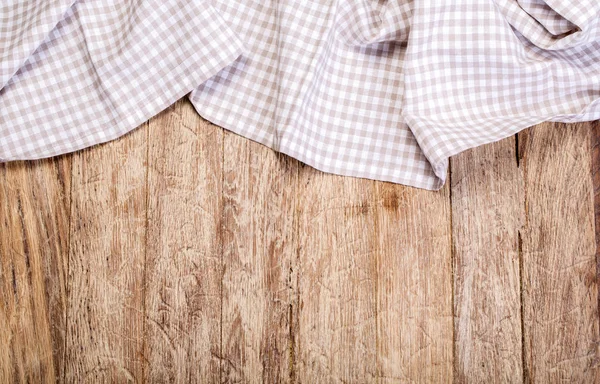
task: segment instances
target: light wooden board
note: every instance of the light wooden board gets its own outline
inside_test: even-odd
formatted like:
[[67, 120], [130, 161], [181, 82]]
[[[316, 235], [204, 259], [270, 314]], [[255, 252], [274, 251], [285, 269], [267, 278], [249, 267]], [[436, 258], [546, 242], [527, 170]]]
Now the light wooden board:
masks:
[[292, 368], [291, 352], [291, 314], [294, 310], [291, 276], [294, 265], [297, 247], [294, 226], [294, 213], [296, 205], [298, 162], [230, 132], [225, 132], [224, 137], [223, 164], [223, 191], [222, 236], [224, 269], [222, 283], [222, 375], [221, 382], [276, 383], [289, 380]]
[[0, 383], [22, 382], [51, 383], [63, 380], [67, 294], [68, 237], [70, 200], [71, 162], [67, 156], [55, 159], [26, 163], [20, 162], [0, 165]]
[[453, 381], [453, 321], [452, 296], [451, 230], [449, 190], [448, 184], [438, 193], [385, 183], [378, 183], [376, 191], [377, 217], [372, 237], [377, 240], [377, 314], [378, 318], [377, 329], [378, 373], [381, 383], [425, 382], [446, 383]]
[[191, 104], [179, 102], [149, 123], [148, 234], [145, 274], [146, 333], [144, 351], [146, 362], [144, 380], [150, 382], [219, 382], [221, 359], [221, 280], [224, 268], [221, 254], [222, 220], [221, 216], [222, 156], [222, 131], [197, 118]]
[[377, 213], [376, 200], [371, 181], [324, 174], [306, 166], [300, 168], [298, 191], [298, 256], [294, 279], [297, 289], [297, 310], [294, 314], [295, 336], [294, 351], [296, 378], [300, 383], [357, 382], [376, 382], [377, 378], [377, 243], [375, 223]]
[[519, 251], [519, 234], [523, 225], [525, 210], [522, 174], [516, 148], [516, 136], [505, 140], [463, 152], [451, 160], [452, 228], [453, 237], [455, 340], [455, 370], [458, 382], [471, 383], [491, 382], [498, 383], [514, 383], [523, 381], [522, 356], [520, 256]]
[[140, 378], [142, 369], [144, 269], [146, 228], [146, 153], [147, 127], [145, 125], [123, 139], [95, 148], [79, 152], [72, 157], [72, 176], [68, 289], [66, 360], [65, 381], [70, 382], [127, 382]]
[[525, 373], [526, 380], [538, 383], [561, 382], [585, 383], [600, 382], [600, 341], [598, 311], [598, 285], [594, 217], [593, 185], [591, 175], [591, 124], [543, 124], [521, 135], [520, 142], [523, 155], [526, 202], [526, 218], [522, 241], [524, 349]]
[[597, 142], [598, 124], [541, 126], [515, 137], [461, 154], [453, 159], [449, 183], [438, 193], [403, 186], [325, 174], [200, 119], [189, 102], [182, 101], [118, 141], [52, 160], [0, 165], [0, 382], [282, 382], [286, 383], [521, 382], [596, 382], [598, 378], [599, 318], [594, 203], [599, 204], [600, 177], [595, 184], [590, 174], [600, 169]]

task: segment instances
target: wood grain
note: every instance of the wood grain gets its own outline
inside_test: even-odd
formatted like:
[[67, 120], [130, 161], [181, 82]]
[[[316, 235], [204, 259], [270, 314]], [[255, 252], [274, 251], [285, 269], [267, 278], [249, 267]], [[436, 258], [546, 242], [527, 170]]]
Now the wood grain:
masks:
[[66, 280], [68, 264], [69, 222], [71, 163], [65, 156], [53, 159], [33, 162], [17, 162], [0, 165], [0, 383], [53, 382], [62, 381], [64, 365], [66, 304], [67, 299]]
[[463, 383], [514, 383], [523, 381], [522, 358], [521, 308], [519, 232], [523, 224], [525, 211], [522, 176], [516, 152], [516, 136], [505, 140], [469, 150], [454, 157], [451, 162], [452, 223], [454, 275], [455, 351], [455, 372], [457, 381]]
[[147, 126], [145, 125], [122, 139], [77, 153], [73, 158], [71, 228], [70, 241], [67, 321], [66, 382], [139, 382], [142, 378], [142, 354], [144, 311], [143, 279], [146, 231], [146, 157]]
[[192, 382], [221, 382], [221, 282], [223, 271], [221, 238], [222, 186], [222, 130], [200, 119], [189, 102], [181, 101], [149, 122], [149, 180], [148, 238], [145, 272], [145, 297], [146, 323], [144, 355], [146, 359], [144, 381], [185, 383]]
[[[600, 279], [600, 120], [588, 123], [591, 130], [590, 134], [591, 144], [591, 157], [592, 181], [594, 192], [594, 214], [596, 253], [596, 266], [597, 264], [596, 273], [597, 279]], [[600, 290], [599, 292], [599, 307], [600, 309]]]
[[0, 383], [49, 382], [357, 383], [452, 382], [600, 383], [600, 330], [598, 282], [600, 208], [600, 123], [584, 124], [544, 124], [514, 137], [466, 152], [452, 159], [449, 184], [437, 193], [398, 185], [326, 174], [202, 120], [188, 101], [181, 101], [137, 130], [111, 143], [50, 160], [0, 164]]
[[522, 237], [523, 310], [526, 381], [542, 383], [557, 382], [588, 383], [600, 382], [599, 357], [598, 285], [595, 254], [594, 225], [593, 187], [591, 176], [591, 128], [589, 124], [549, 124], [539, 126], [520, 136], [521, 150], [523, 156], [526, 200], [526, 225]]
[[378, 209], [371, 237], [377, 241], [377, 329], [378, 373], [381, 383], [423, 382], [444, 383], [453, 382], [453, 342], [451, 232], [449, 195], [448, 184], [438, 193], [387, 183], [378, 183], [376, 192]]
[[296, 269], [293, 279], [296, 283], [298, 295], [294, 320], [294, 351], [295, 369], [294, 380], [303, 383], [339, 382], [354, 383], [376, 382], [377, 376], [376, 358], [377, 348], [376, 299], [377, 277], [376, 206], [373, 194], [373, 181], [335, 176], [322, 173], [306, 166], [301, 166], [298, 182], [298, 255]]
[[224, 132], [223, 236], [223, 258], [224, 262], [222, 332], [223, 339], [222, 382], [233, 382], [255, 383], [259, 382], [276, 383], [289, 381], [292, 367], [290, 357], [290, 313], [293, 295], [290, 276], [296, 254], [296, 247], [294, 235], [294, 216], [298, 167], [297, 162], [262, 145], [230, 132]]

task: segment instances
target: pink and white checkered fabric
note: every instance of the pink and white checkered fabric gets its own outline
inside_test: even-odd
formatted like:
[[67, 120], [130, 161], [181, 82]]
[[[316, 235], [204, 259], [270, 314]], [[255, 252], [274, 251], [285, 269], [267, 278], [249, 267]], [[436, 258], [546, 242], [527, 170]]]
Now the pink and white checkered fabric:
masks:
[[0, 9], [0, 160], [32, 159], [56, 155], [110, 140], [128, 132], [187, 93], [198, 112], [210, 121], [327, 172], [395, 182], [428, 189], [441, 188], [446, 177], [448, 158], [466, 149], [507, 137], [526, 127], [545, 121], [584, 121], [600, 119], [600, 2], [594, 0], [95, 0], [3, 0]]

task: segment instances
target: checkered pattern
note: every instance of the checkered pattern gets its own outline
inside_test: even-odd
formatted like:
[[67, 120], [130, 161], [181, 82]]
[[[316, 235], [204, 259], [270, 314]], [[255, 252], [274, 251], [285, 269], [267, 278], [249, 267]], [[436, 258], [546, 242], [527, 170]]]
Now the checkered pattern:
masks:
[[90, 0], [68, 1], [9, 0], [0, 6], [0, 158], [6, 160], [39, 158], [67, 152], [116, 138], [132, 129], [190, 91], [189, 97], [198, 112], [210, 121], [327, 172], [395, 182], [430, 189], [440, 189], [446, 177], [448, 157], [471, 147], [502, 139], [526, 127], [544, 121], [582, 121], [600, 119], [600, 3], [596, 0], [299, 0]]
[[[242, 43], [227, 26], [218, 11], [207, 2], [182, 0], [161, 1], [113, 0], [78, 1], [71, 5], [62, 1], [16, 0], [16, 4], [0, 5], [2, 52], [2, 76], [11, 75], [0, 91], [0, 159], [6, 160], [42, 158], [73, 151], [119, 137], [167, 107], [215, 74], [242, 54]], [[25, 60], [23, 53], [30, 51], [33, 40], [40, 43]], [[60, 20], [53, 29], [47, 27], [55, 23], [57, 14], [61, 14]], [[29, 22], [38, 23], [45, 28], [35, 28]], [[45, 8], [38, 3], [49, 3]], [[20, 42], [27, 40], [26, 47]]]

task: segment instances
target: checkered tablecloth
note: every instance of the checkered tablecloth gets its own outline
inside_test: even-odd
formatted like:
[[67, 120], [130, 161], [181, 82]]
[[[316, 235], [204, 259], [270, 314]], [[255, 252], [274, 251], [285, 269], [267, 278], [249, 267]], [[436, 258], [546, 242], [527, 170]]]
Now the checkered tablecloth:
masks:
[[574, 122], [600, 119], [600, 0], [115, 0], [3, 0], [0, 5], [0, 161], [41, 158], [69, 152], [120, 137], [187, 94], [200, 115], [225, 128], [287, 154], [321, 170], [337, 174], [395, 182], [428, 189], [439, 189], [445, 181], [449, 157], [469, 148], [501, 139], [542, 121]]

